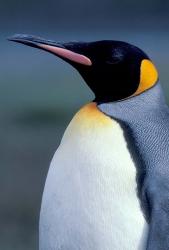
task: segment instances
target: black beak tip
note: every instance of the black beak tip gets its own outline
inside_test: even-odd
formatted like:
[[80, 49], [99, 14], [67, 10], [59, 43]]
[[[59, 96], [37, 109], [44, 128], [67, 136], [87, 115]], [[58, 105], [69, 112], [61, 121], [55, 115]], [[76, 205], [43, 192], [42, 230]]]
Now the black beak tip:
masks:
[[55, 46], [59, 47], [64, 48], [64, 45], [62, 43], [53, 41], [54, 40], [47, 40], [40, 37], [35, 36], [31, 35], [23, 34], [16, 34], [12, 36], [7, 38], [8, 41], [16, 42], [19, 43], [31, 46], [32, 47], [37, 47], [35, 48], [39, 47], [40, 44], [44, 44], [48, 45]]
[[6, 38], [8, 39], [6, 40], [11, 41], [15, 41], [17, 39], [17, 35], [14, 35]]
[[12, 36], [7, 38], [8, 41], [12, 41], [17, 42], [27, 40], [29, 37], [30, 39], [30, 36], [23, 34], [16, 34]]
[[20, 34], [15, 34], [12, 36], [7, 38], [8, 40], [15, 39], [23, 38], [27, 36], [28, 35]]
[[15, 42], [31, 46], [32, 47], [38, 47], [38, 43], [40, 39], [40, 38], [30, 35], [22, 34], [16, 34], [6, 39], [9, 41]]

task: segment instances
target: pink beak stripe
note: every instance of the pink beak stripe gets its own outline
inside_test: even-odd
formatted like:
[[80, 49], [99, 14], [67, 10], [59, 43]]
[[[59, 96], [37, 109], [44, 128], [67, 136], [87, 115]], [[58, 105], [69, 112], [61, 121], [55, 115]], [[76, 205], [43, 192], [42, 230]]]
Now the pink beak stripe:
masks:
[[44, 44], [39, 44], [39, 47], [44, 49], [48, 51], [64, 58], [70, 60], [74, 62], [88, 66], [91, 66], [92, 64], [91, 60], [87, 57], [83, 55], [76, 53], [66, 49], [57, 47]]

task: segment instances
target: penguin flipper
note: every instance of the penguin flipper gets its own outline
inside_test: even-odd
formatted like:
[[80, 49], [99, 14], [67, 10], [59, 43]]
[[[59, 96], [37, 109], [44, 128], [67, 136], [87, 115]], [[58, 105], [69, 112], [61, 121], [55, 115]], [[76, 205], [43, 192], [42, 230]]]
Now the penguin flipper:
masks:
[[148, 198], [150, 207], [150, 216], [149, 233], [146, 250], [169, 250], [169, 178], [165, 176], [159, 178], [159, 175], [158, 177], [154, 179], [153, 184], [151, 180], [151, 185], [147, 193]]

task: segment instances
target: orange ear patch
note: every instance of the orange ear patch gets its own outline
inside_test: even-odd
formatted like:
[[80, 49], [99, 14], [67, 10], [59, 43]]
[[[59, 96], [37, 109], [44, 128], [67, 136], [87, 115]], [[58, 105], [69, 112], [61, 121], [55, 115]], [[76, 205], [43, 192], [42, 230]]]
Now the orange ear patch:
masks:
[[156, 68], [153, 63], [149, 60], [148, 59], [144, 59], [141, 63], [140, 74], [140, 81], [139, 86], [137, 90], [134, 94], [134, 96], [141, 93], [150, 88], [157, 82], [158, 78], [158, 73]]

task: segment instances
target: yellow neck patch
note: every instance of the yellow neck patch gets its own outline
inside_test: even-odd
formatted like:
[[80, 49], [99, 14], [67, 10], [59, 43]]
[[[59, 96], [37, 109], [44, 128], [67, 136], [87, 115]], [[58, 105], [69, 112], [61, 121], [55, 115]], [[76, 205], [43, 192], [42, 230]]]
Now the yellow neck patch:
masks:
[[101, 112], [98, 108], [96, 103], [95, 102], [91, 102], [93, 103], [90, 103], [81, 108], [79, 112], [78, 111], [74, 118], [75, 119], [78, 126], [82, 126], [88, 128], [88, 127], [92, 128], [100, 127], [104, 127], [111, 124], [112, 126], [112, 122], [111, 118]]
[[153, 63], [149, 60], [148, 59], [144, 59], [141, 63], [140, 74], [140, 81], [139, 86], [137, 90], [134, 94], [134, 96], [139, 94], [152, 87], [157, 81], [158, 77], [158, 73], [156, 68]]

